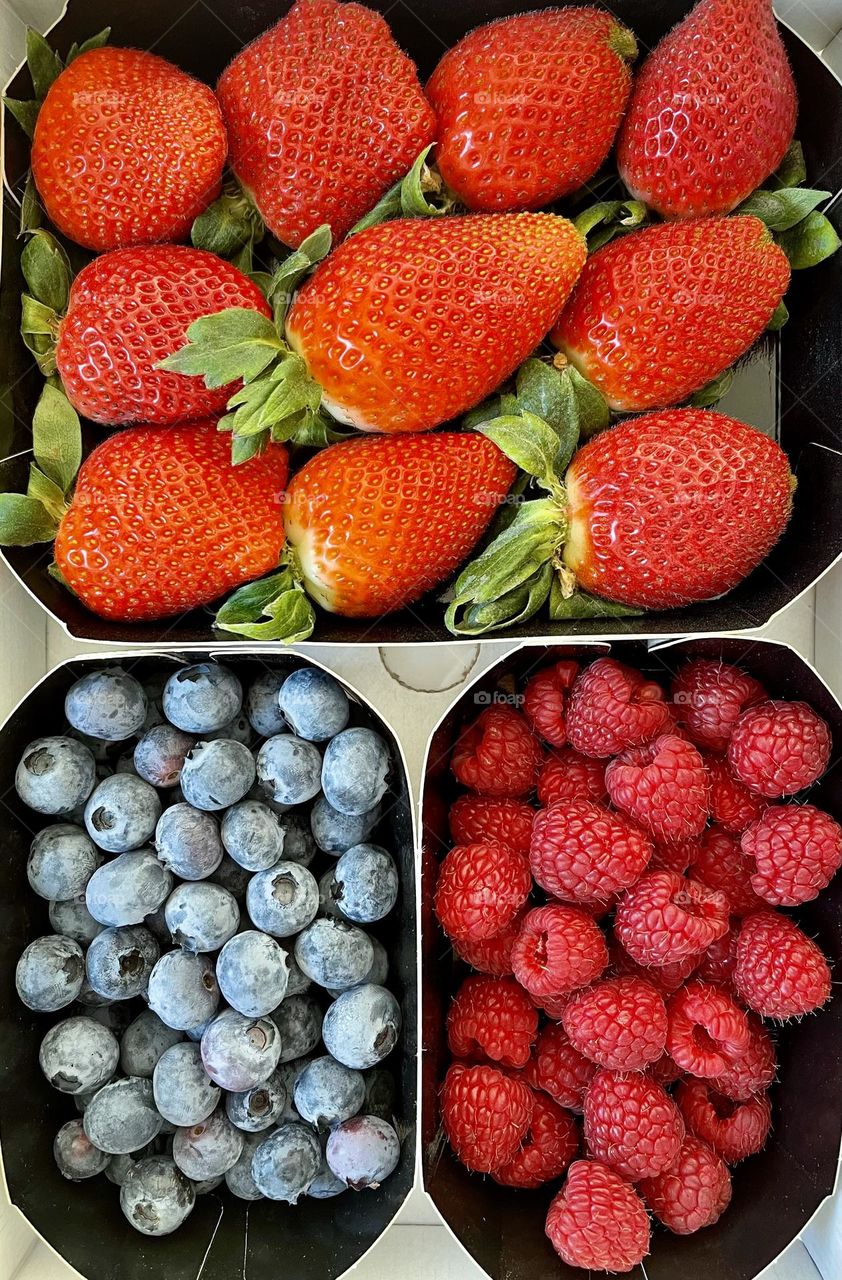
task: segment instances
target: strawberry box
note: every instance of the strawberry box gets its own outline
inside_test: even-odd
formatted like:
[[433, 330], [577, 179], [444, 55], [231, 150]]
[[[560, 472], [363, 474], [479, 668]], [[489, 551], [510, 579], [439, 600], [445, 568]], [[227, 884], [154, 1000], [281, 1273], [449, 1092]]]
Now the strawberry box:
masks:
[[[707, 658], [735, 664], [761, 683], [773, 698], [806, 702], [826, 721], [835, 740], [827, 771], [804, 798], [839, 821], [842, 816], [842, 791], [838, 763], [842, 732], [842, 708], [814, 669], [787, 645], [765, 641], [750, 643], [721, 637], [673, 641], [663, 645], [622, 640], [607, 644], [520, 647], [489, 668], [466, 689], [439, 722], [428, 746], [422, 812], [421, 920], [422, 984], [421, 1158], [425, 1190], [457, 1240], [490, 1277], [529, 1277], [534, 1280], [586, 1274], [560, 1260], [544, 1233], [547, 1210], [563, 1181], [557, 1176], [536, 1190], [512, 1189], [459, 1164], [446, 1137], [442, 1117], [442, 1085], [460, 1035], [469, 1063], [473, 1037], [489, 1034], [467, 1017], [464, 996], [448, 1042], [445, 1020], [453, 996], [468, 975], [436, 918], [444, 909], [435, 893], [441, 860], [455, 843], [448, 830], [448, 812], [456, 796], [465, 792], [454, 780], [451, 761], [467, 727], [489, 708], [523, 711], [525, 681], [550, 663], [573, 659], [586, 663], [608, 656], [639, 670], [647, 680], [667, 681], [690, 659]], [[675, 1236], [653, 1221], [650, 1252], [631, 1274], [664, 1280], [674, 1276], [753, 1280], [797, 1237], [835, 1187], [842, 1131], [842, 1003], [834, 996], [815, 1014], [768, 1026], [776, 1043], [779, 1070], [771, 1089], [772, 1129], [765, 1148], [732, 1168], [733, 1199], [718, 1221], [693, 1234]], [[824, 952], [834, 974], [842, 960], [842, 875], [837, 875], [819, 896], [799, 907], [783, 909]], [[491, 943], [472, 942], [472, 959], [489, 972], [502, 972]], [[457, 820], [460, 844], [480, 838], [468, 823], [465, 804]], [[499, 1035], [508, 1026], [507, 1054], [514, 1054], [513, 1012], [509, 1022], [491, 1022]], [[555, 1086], [570, 1091], [578, 1069], [566, 1065], [563, 1087], [560, 1064]], [[514, 845], [520, 828], [511, 816], [504, 834]], [[615, 843], [612, 867], [627, 854]], [[531, 1059], [522, 1074], [533, 1082]], [[498, 1058], [500, 1048], [489, 1045], [488, 1056]], [[563, 1016], [546, 1003], [550, 1019]], [[452, 930], [452, 899], [447, 921]], [[535, 859], [532, 874], [541, 879]], [[556, 1101], [571, 1106], [572, 1097]]]

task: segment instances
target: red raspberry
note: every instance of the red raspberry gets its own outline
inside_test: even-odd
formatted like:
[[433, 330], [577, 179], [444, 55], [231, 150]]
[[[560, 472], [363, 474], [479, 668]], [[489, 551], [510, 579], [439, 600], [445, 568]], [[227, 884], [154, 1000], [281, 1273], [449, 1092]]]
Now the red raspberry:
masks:
[[737, 992], [748, 1006], [763, 1016], [782, 1020], [808, 1013], [824, 1005], [830, 996], [831, 978], [828, 963], [820, 948], [789, 918], [771, 911], [764, 911], [745, 918], [738, 937], [734, 981]]
[[771, 1105], [766, 1095], [755, 1095], [744, 1102], [736, 1102], [716, 1092], [708, 1082], [701, 1080], [691, 1080], [680, 1083], [675, 1095], [689, 1132], [709, 1145], [720, 1158], [731, 1166], [762, 1150], [771, 1128]]
[[521, 853], [529, 855], [532, 826], [535, 810], [525, 802], [509, 798], [496, 798], [468, 793], [459, 797], [451, 807], [449, 819], [451, 834], [455, 845], [466, 845], [491, 841], [504, 844]]
[[732, 1191], [730, 1175], [727, 1166], [709, 1146], [694, 1137], [687, 1137], [673, 1165], [659, 1175], [642, 1181], [640, 1188], [645, 1200], [655, 1217], [674, 1234], [688, 1235], [716, 1222], [730, 1203]]
[[735, 920], [727, 933], [713, 942], [704, 954], [695, 975], [705, 982], [733, 991], [733, 974], [736, 963], [736, 945], [740, 922]]
[[522, 1068], [528, 1061], [538, 1028], [538, 1015], [526, 993], [513, 978], [497, 978], [485, 976], [472, 976], [465, 980], [453, 1000], [447, 1018], [448, 1045], [454, 1057], [467, 1058], [479, 1055], [500, 1063], [503, 1067]]
[[571, 1045], [561, 1025], [549, 1024], [539, 1033], [532, 1059], [524, 1072], [524, 1077], [533, 1087], [544, 1091], [562, 1107], [581, 1114], [585, 1092], [596, 1071], [596, 1067]]
[[456, 847], [448, 853], [440, 867], [435, 896], [435, 911], [444, 931], [456, 941], [476, 941], [492, 937], [504, 930], [526, 901], [532, 887], [529, 865], [526, 858], [502, 844], [489, 843]]
[[538, 811], [534, 822], [530, 858], [532, 873], [538, 884], [553, 896], [582, 903], [606, 902], [613, 894], [635, 883], [645, 868], [652, 854], [652, 846], [648, 838], [621, 817], [588, 800], [579, 800]]
[[766, 692], [760, 683], [740, 669], [714, 660], [698, 659], [687, 663], [677, 674], [672, 683], [673, 713], [697, 746], [719, 754], [726, 751], [734, 725], [745, 708], [766, 698]]
[[512, 975], [511, 953], [523, 919], [526, 913], [525, 908], [498, 934], [491, 938], [476, 941], [468, 940], [453, 941], [453, 949], [459, 958], [472, 967], [482, 973], [499, 977]]
[[662, 996], [652, 984], [636, 977], [630, 976], [610, 979], [597, 983], [572, 997], [564, 1011], [562, 1022], [572, 1044], [601, 1067], [615, 1071], [640, 1070], [661, 1057], [666, 1043], [667, 1021], [666, 1007]]
[[467, 1168], [480, 1173], [492, 1172], [514, 1158], [528, 1130], [532, 1117], [535, 1096], [526, 1084], [493, 1067], [483, 1065], [471, 1066], [455, 1063], [448, 1069], [441, 1092], [441, 1111], [445, 1133], [457, 1157]]
[[610, 957], [613, 969], [617, 975], [636, 976], [652, 984], [664, 996], [670, 996], [681, 987], [695, 970], [699, 962], [699, 955], [690, 955], [663, 965], [642, 965], [633, 960], [615, 938], [610, 951]]
[[649, 1252], [650, 1234], [649, 1218], [643, 1203], [633, 1188], [611, 1168], [599, 1161], [582, 1159], [571, 1164], [564, 1186], [551, 1203], [546, 1222], [546, 1235], [565, 1264], [589, 1270], [624, 1272], [632, 1271]]
[[684, 875], [694, 860], [699, 846], [699, 840], [689, 840], [674, 844], [655, 844], [652, 857], [649, 864], [649, 870], [668, 870]]
[[667, 1052], [647, 1068], [646, 1074], [662, 1086], [666, 1088], [682, 1078], [683, 1073]]
[[701, 755], [689, 741], [674, 734], [663, 734], [643, 746], [629, 749], [607, 766], [605, 778], [611, 802], [651, 835], [654, 840], [665, 844], [693, 839], [702, 833], [708, 820], [708, 777]]
[[718, 1092], [736, 1101], [745, 1101], [753, 1095], [767, 1090], [774, 1080], [777, 1072], [777, 1064], [774, 1046], [768, 1032], [755, 1014], [749, 1013], [747, 1019], [749, 1034], [749, 1045], [747, 1051], [714, 1080]]
[[512, 969], [519, 983], [538, 1001], [560, 995], [591, 983], [604, 971], [608, 960], [607, 948], [600, 928], [588, 914], [573, 907], [553, 904], [530, 910], [525, 917], [512, 951]]
[[528, 1133], [520, 1149], [511, 1161], [494, 1172], [492, 1176], [500, 1184], [523, 1189], [535, 1189], [547, 1182], [559, 1178], [577, 1154], [579, 1147], [579, 1136], [576, 1123], [569, 1111], [563, 1109], [545, 1094], [539, 1092], [534, 1094], [534, 1105], [532, 1119]]
[[750, 708], [741, 715], [733, 731], [728, 749], [728, 761], [735, 775], [751, 789], [763, 796], [773, 799], [796, 793], [811, 785], [824, 773], [829, 761], [832, 744], [830, 732], [826, 722], [805, 703], [770, 700]]
[[589, 1152], [632, 1181], [653, 1176], [671, 1166], [679, 1152], [685, 1131], [684, 1124], [677, 1106], [661, 1086], [643, 1074], [619, 1074], [599, 1070], [589, 1086], [584, 1098], [584, 1131]]
[[704, 757], [709, 779], [710, 814], [712, 822], [730, 832], [739, 834], [760, 817], [767, 803], [754, 793], [733, 775], [727, 760], [709, 755]]
[[827, 886], [842, 864], [842, 829], [831, 816], [812, 805], [787, 805], [769, 807], [760, 819], [745, 831], [742, 837], [742, 851], [754, 864], [757, 873], [750, 878], [753, 888], [764, 902], [786, 906], [798, 905], [814, 898]]
[[542, 1001], [535, 1001], [537, 1007], [553, 1022], [560, 1022], [564, 1011], [573, 993], [568, 992], [558, 995], [545, 997]]
[[477, 720], [460, 735], [451, 758], [451, 770], [460, 783], [478, 793], [496, 797], [522, 797], [534, 789], [543, 753], [525, 718], [511, 707], [491, 706], [481, 713]]
[[568, 747], [549, 755], [538, 776], [538, 799], [541, 806], [545, 807], [582, 798], [600, 803], [607, 798], [605, 783], [605, 765], [603, 761], [585, 756]]
[[745, 1013], [723, 989], [695, 980], [674, 995], [668, 1006], [668, 1028], [666, 1048], [679, 1067], [690, 1074], [705, 1078], [718, 1076], [747, 1052], [749, 1045], [749, 1032]]
[[605, 759], [632, 746], [637, 746], [657, 736], [669, 724], [670, 714], [661, 686], [645, 679], [641, 673], [610, 658], [600, 658], [581, 673], [574, 684], [568, 708], [567, 723], [568, 738], [572, 746], [584, 755]]
[[552, 666], [541, 670], [529, 680], [524, 689], [523, 710], [534, 731], [550, 744], [561, 748], [567, 743], [566, 712], [570, 691], [579, 671], [579, 664], [574, 661], [562, 661]]
[[712, 826], [705, 833], [700, 843], [695, 860], [689, 871], [690, 879], [705, 885], [710, 889], [719, 891], [727, 896], [731, 916], [742, 916], [763, 907], [763, 901], [755, 892], [752, 886], [753, 865], [745, 855], [737, 837], [721, 829]]
[[724, 934], [728, 927], [728, 902], [724, 895], [671, 872], [656, 871], [644, 875], [635, 886], [623, 895], [616, 910], [614, 926], [615, 934], [632, 959], [643, 965], [664, 965], [693, 956], [699, 956], [718, 937]]

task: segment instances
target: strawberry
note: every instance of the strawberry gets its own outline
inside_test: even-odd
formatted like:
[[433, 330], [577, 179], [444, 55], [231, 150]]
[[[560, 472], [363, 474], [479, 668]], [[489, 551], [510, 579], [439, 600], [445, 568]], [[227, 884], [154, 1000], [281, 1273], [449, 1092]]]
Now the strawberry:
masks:
[[797, 113], [797, 97], [792, 73], [773, 13], [772, 0], [701, 0], [686, 18], [666, 36], [645, 61], [637, 77], [618, 145], [619, 172], [630, 192], [666, 217], [689, 217], [731, 211], [777, 169], [793, 138]]
[[228, 132], [231, 168], [275, 237], [293, 248], [321, 224], [329, 224], [336, 239], [344, 235], [410, 167], [417, 156], [434, 138], [435, 117], [421, 90], [414, 65], [398, 48], [383, 17], [362, 5], [331, 0], [299, 0], [281, 20], [240, 52], [223, 72], [216, 89]]
[[427, 85], [427, 95], [437, 115], [437, 166], [446, 183], [469, 209], [492, 211], [540, 208], [581, 187], [601, 167], [613, 143], [632, 87], [630, 64], [638, 54], [634, 35], [606, 12], [593, 8], [570, 7], [508, 17], [473, 30], [443, 56]]

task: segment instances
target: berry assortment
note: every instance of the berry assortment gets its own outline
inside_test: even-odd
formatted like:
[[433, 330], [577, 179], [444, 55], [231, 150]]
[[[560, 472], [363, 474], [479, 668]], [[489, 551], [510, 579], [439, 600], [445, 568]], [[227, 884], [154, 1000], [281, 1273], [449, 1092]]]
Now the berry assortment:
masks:
[[67, 1120], [54, 1139], [54, 1157], [62, 1176], [78, 1182], [103, 1172], [117, 1187], [127, 1221], [146, 1236], [168, 1235], [187, 1219], [198, 1195], [223, 1186], [239, 1199], [295, 1202], [379, 1186], [396, 1169], [401, 1151], [394, 1080], [386, 1062], [401, 1034], [401, 1006], [389, 987], [389, 962], [376, 930], [394, 908], [401, 888], [395, 859], [372, 839], [386, 809], [394, 761], [386, 739], [358, 718], [340, 682], [316, 668], [262, 672], [245, 691], [235, 671], [216, 662], [196, 662], [141, 680], [121, 666], [89, 670], [66, 691], [64, 728], [27, 745], [16, 771], [19, 798], [47, 823], [33, 838], [26, 874], [55, 931], [32, 939], [16, 965], [17, 996], [34, 1013], [58, 1015], [43, 1035], [38, 1062], [47, 1081], [77, 1107], [78, 1117]]
[[449, 767], [463, 789], [449, 809], [452, 847], [439, 864], [433, 906], [457, 957], [474, 972], [460, 976], [446, 1020], [450, 1062], [440, 1089], [443, 1130], [457, 1158], [471, 1171], [513, 1188], [553, 1188], [545, 1232], [564, 1263], [590, 1270], [629, 1272], [650, 1252], [650, 1218], [675, 1235], [688, 1235], [715, 1223], [730, 1204], [732, 1168], [763, 1149], [774, 1121], [775, 1024], [819, 1011], [831, 998], [831, 969], [819, 946], [786, 911], [817, 898], [842, 866], [842, 828], [806, 795], [828, 767], [833, 742], [827, 722], [807, 704], [781, 698], [738, 667], [709, 657], [686, 660], [668, 685], [612, 657], [549, 663], [518, 684], [506, 676], [499, 693], [457, 736]]

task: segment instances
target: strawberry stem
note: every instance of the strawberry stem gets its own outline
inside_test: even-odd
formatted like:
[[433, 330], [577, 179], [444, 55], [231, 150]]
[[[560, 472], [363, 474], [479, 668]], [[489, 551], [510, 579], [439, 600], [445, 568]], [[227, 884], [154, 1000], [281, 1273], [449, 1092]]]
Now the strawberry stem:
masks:
[[290, 644], [307, 639], [311, 635], [315, 625], [315, 611], [300, 582], [300, 577], [292, 550], [288, 546], [282, 554], [279, 571], [236, 590], [220, 608], [215, 619], [215, 626], [220, 629], [255, 640], [281, 641]]
[[436, 166], [426, 164], [429, 154], [435, 144], [431, 143], [421, 152], [406, 175], [391, 187], [372, 210], [356, 223], [348, 234], [353, 235], [386, 221], [401, 217], [424, 217], [437, 216], [453, 212], [457, 205], [457, 197], [447, 188]]

